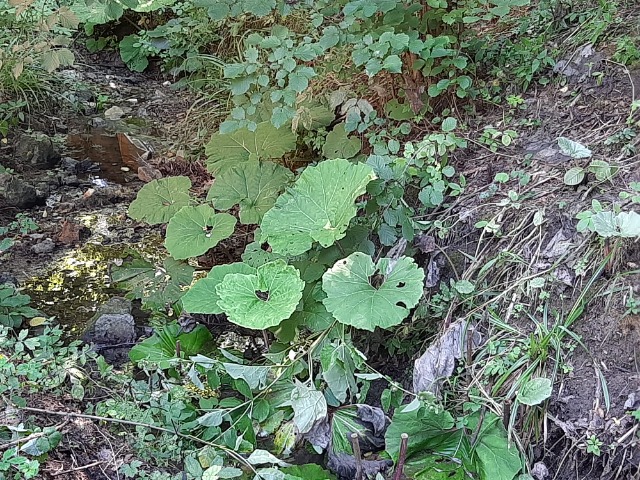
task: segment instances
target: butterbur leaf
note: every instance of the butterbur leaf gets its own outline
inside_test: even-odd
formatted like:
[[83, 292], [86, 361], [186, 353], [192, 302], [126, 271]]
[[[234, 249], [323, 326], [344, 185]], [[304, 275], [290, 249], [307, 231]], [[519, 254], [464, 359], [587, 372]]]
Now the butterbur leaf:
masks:
[[273, 162], [259, 162], [255, 161], [243, 166], [234, 168], [221, 173], [216, 179], [207, 196], [207, 201], [212, 201], [216, 209], [227, 210], [239, 203], [240, 209], [239, 216], [242, 224], [259, 224], [263, 216], [274, 204], [278, 195], [292, 178], [291, 171]]
[[196, 207], [187, 206], [178, 211], [169, 222], [166, 233], [165, 246], [171, 255], [177, 259], [184, 259], [201, 255], [217, 245], [220, 241], [229, 237], [234, 231], [236, 220], [232, 215], [225, 213], [215, 213], [214, 209], [207, 205], [200, 205]]
[[559, 147], [562, 153], [575, 159], [589, 158], [592, 154], [591, 150], [579, 143], [564, 137], [559, 137], [557, 141]]
[[517, 399], [520, 403], [531, 406], [539, 404], [551, 396], [552, 390], [552, 383], [549, 378], [538, 378], [530, 379], [523, 384], [517, 395]]
[[283, 320], [289, 317], [295, 310], [302, 296], [304, 283], [300, 278], [299, 273], [293, 266], [287, 265], [282, 259], [257, 267], [255, 274], [248, 274], [234, 273], [226, 275], [221, 283], [216, 286], [216, 292], [219, 297], [218, 305], [228, 316], [230, 321], [247, 328], [262, 329], [278, 325]]
[[286, 126], [277, 129], [269, 120], [258, 124], [254, 132], [246, 128], [242, 128], [231, 133], [215, 133], [205, 148], [207, 169], [215, 175], [237, 166], [242, 165], [249, 161], [255, 161], [280, 158], [286, 153], [295, 149], [297, 136]]
[[356, 136], [349, 138], [346, 133], [344, 123], [341, 123], [336, 125], [332, 131], [328, 133], [323, 148], [323, 154], [326, 158], [331, 159], [341, 158], [345, 159], [352, 158], [360, 152], [362, 145], [361, 140]]
[[322, 301], [327, 309], [340, 322], [360, 328], [372, 331], [377, 327], [386, 328], [399, 324], [408, 314], [410, 309], [417, 304], [423, 292], [424, 272], [409, 257], [401, 257], [392, 269], [389, 258], [383, 258], [376, 265], [370, 256], [362, 253], [356, 252], [339, 261], [323, 275], [322, 287], [328, 297]]
[[344, 236], [349, 223], [356, 213], [355, 199], [366, 191], [367, 183], [376, 178], [371, 167], [364, 164], [353, 164], [343, 159], [335, 159], [322, 162], [316, 166], [306, 168], [292, 187], [278, 198], [274, 207], [265, 214], [261, 226], [261, 241], [269, 243], [275, 253], [294, 256], [302, 254], [311, 248], [315, 240], [324, 247], [328, 247]]
[[236, 263], [214, 266], [206, 277], [197, 281], [182, 298], [182, 303], [184, 310], [190, 313], [215, 314], [221, 314], [223, 311], [218, 305], [219, 298], [215, 289], [216, 285], [222, 282], [225, 276], [230, 273], [238, 273], [251, 274], [256, 272], [255, 268], [240, 262]]
[[[501, 418], [492, 413], [486, 412], [476, 438], [475, 453], [477, 455], [480, 478], [488, 480], [512, 480], [521, 469], [522, 464], [518, 450], [514, 444], [509, 445], [507, 433], [502, 423]], [[467, 428], [471, 431], [476, 431], [480, 417], [479, 413], [467, 417], [468, 419]]]
[[190, 201], [189, 190], [191, 187], [191, 182], [189, 178], [185, 176], [176, 176], [154, 180], [144, 185], [138, 193], [137, 197], [130, 205], [128, 211], [129, 216], [136, 220], [145, 221], [150, 224], [159, 224], [168, 222], [171, 217], [183, 207], [188, 205]]

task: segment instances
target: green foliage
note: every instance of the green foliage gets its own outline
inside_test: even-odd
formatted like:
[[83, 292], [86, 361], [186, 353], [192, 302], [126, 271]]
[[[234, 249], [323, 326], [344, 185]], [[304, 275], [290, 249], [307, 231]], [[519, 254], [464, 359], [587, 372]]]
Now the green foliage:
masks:
[[[481, 480], [512, 480], [522, 468], [520, 455], [514, 446], [509, 446], [506, 432], [499, 417], [489, 412], [470, 413], [457, 420], [448, 412], [430, 399], [416, 399], [412, 403], [397, 410], [385, 435], [387, 452], [393, 459], [398, 458], [400, 433], [405, 433], [409, 435], [406, 464], [407, 474], [418, 474], [417, 478], [432, 478], [426, 475], [426, 470], [439, 458], [452, 460], [463, 467], [469, 473], [478, 475]], [[445, 462], [446, 468], [453, 472], [458, 471], [454, 466]]]
[[38, 311], [29, 306], [31, 300], [29, 296], [18, 292], [13, 285], [7, 284], [0, 284], [0, 326], [12, 328], [17, 328], [21, 326], [22, 322], [26, 319], [32, 318], [40, 314]]
[[153, 224], [167, 223], [181, 208], [189, 205], [190, 201], [189, 190], [191, 187], [191, 182], [189, 178], [184, 176], [178, 176], [154, 180], [144, 185], [138, 193], [137, 197], [130, 205], [128, 211], [129, 216], [137, 220], [143, 220], [148, 223]]
[[[5, 449], [0, 457], [0, 477], [10, 479], [20, 479], [39, 478], [40, 464], [59, 443], [63, 434], [54, 427], [44, 427], [33, 423], [33, 419], [20, 419], [18, 408], [24, 406], [25, 398], [32, 394], [43, 395], [68, 394], [69, 387], [73, 390], [82, 389], [86, 378], [82, 371], [87, 361], [96, 359], [95, 353], [89, 351], [89, 346], [81, 346], [79, 341], [63, 342], [63, 331], [58, 327], [45, 326], [42, 334], [29, 336], [29, 330], [14, 331], [0, 325], [0, 395], [5, 401], [2, 405], [3, 422], [7, 424], [0, 428], [0, 442], [11, 441], [16, 442], [16, 446]], [[13, 417], [19, 425], [13, 426]]]
[[305, 169], [291, 189], [279, 197], [272, 209], [265, 214], [261, 226], [261, 241], [269, 243], [275, 253], [287, 255], [298, 255], [310, 250], [315, 241], [327, 248], [345, 236], [350, 221], [356, 214], [355, 200], [364, 193], [368, 183], [375, 178], [371, 167], [361, 164], [352, 164], [342, 159], [323, 161], [316, 166]]
[[165, 259], [162, 265], [157, 267], [152, 263], [141, 258], [134, 257], [120, 266], [114, 267], [111, 272], [111, 280], [120, 287], [128, 290], [128, 297], [134, 299], [141, 299], [143, 306], [151, 310], [163, 310], [167, 304], [174, 304], [184, 293], [184, 288], [191, 284], [193, 278], [194, 268], [186, 264], [170, 258]]
[[38, 230], [39, 228], [33, 219], [24, 213], [17, 213], [14, 221], [10, 222], [5, 226], [0, 226], [0, 255], [4, 253], [12, 247], [18, 235], [24, 235]]
[[214, 174], [224, 173], [231, 168], [250, 162], [281, 158], [286, 153], [295, 149], [296, 143], [296, 136], [287, 128], [277, 128], [268, 122], [262, 122], [251, 130], [244, 128], [229, 134], [222, 133], [214, 134], [206, 147], [205, 152], [207, 156], [207, 169]]
[[411, 258], [403, 257], [398, 260], [383, 258], [375, 265], [370, 256], [357, 252], [338, 262], [324, 274], [322, 285], [327, 297], [323, 302], [327, 310], [343, 323], [364, 329], [373, 331], [376, 327], [387, 328], [399, 324], [408, 314], [410, 309], [416, 305], [423, 292], [424, 273]]
[[229, 320], [242, 326], [257, 329], [263, 329], [277, 325], [292, 314], [301, 298], [304, 284], [297, 269], [280, 260], [259, 266], [252, 274], [230, 273], [225, 276], [221, 283], [216, 286], [216, 293], [219, 298], [218, 305], [228, 316]]
[[207, 200], [212, 202], [215, 208], [222, 210], [227, 210], [238, 204], [240, 208], [239, 217], [242, 224], [259, 224], [263, 216], [274, 204], [277, 197], [292, 178], [291, 172], [285, 168], [272, 162], [257, 162], [253, 161], [242, 167], [235, 167], [217, 176], [216, 181], [209, 191]]
[[551, 396], [552, 390], [552, 383], [550, 379], [546, 378], [533, 378], [527, 380], [522, 386], [517, 395], [517, 398], [520, 403], [531, 406], [540, 404], [541, 403]]
[[182, 207], [168, 222], [165, 245], [170, 254], [177, 259], [184, 259], [201, 255], [217, 245], [220, 241], [226, 239], [233, 233], [236, 223], [236, 218], [226, 213], [215, 213], [214, 209], [207, 205], [200, 205], [196, 207], [187, 206]]

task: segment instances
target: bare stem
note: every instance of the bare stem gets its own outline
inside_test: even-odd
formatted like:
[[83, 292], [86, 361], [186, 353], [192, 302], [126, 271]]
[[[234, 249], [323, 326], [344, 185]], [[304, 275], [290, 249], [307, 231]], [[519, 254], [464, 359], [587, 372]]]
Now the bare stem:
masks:
[[401, 433], [401, 441], [400, 448], [397, 465], [396, 466], [394, 476], [394, 480], [400, 480], [403, 475], [404, 466], [406, 458], [408, 442], [409, 437], [407, 433]]
[[361, 452], [359, 442], [358, 433], [351, 433], [351, 439], [354, 455], [356, 467], [356, 471], [355, 480], [363, 480], [363, 470]]

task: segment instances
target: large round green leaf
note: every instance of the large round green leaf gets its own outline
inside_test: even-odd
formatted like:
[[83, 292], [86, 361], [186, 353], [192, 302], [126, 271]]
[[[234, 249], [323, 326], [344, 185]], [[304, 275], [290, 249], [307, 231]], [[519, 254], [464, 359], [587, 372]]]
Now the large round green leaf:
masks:
[[356, 251], [344, 259], [340, 260], [323, 275], [323, 289], [327, 295], [323, 302], [327, 310], [340, 322], [360, 328], [372, 331], [377, 327], [386, 328], [399, 324], [408, 314], [410, 309], [417, 304], [423, 292], [424, 272], [409, 257], [401, 257], [393, 267], [390, 266], [391, 259], [383, 258], [375, 265], [370, 256]]
[[299, 273], [293, 266], [287, 265], [282, 259], [259, 266], [254, 274], [246, 274], [234, 273], [226, 275], [221, 283], [216, 286], [216, 292], [219, 297], [218, 304], [223, 311], [228, 315], [230, 321], [242, 326], [255, 329], [262, 329], [278, 325], [283, 320], [289, 317], [295, 310], [302, 296], [304, 283], [300, 278]]
[[145, 221], [150, 224], [158, 224], [167, 222], [183, 207], [188, 205], [190, 201], [189, 190], [191, 187], [191, 182], [189, 178], [185, 176], [178, 176], [154, 180], [144, 185], [138, 193], [137, 197], [130, 205], [128, 211], [129, 216], [136, 220]]
[[169, 222], [166, 234], [165, 245], [171, 256], [177, 259], [184, 259], [204, 254], [211, 248], [215, 246], [222, 240], [231, 236], [235, 228], [236, 218], [229, 214], [225, 213], [216, 214], [213, 208], [207, 205], [200, 205], [196, 207], [186, 206], [176, 213]]
[[352, 163], [343, 159], [336, 159], [322, 162], [316, 166], [306, 168], [297, 180], [292, 188], [283, 193], [277, 200], [275, 206], [264, 215], [261, 225], [261, 241], [269, 243], [275, 253], [292, 256], [299, 255], [309, 250], [315, 240], [325, 247], [333, 245], [336, 241], [344, 237], [349, 222], [356, 214], [355, 200], [365, 192], [367, 184], [376, 177], [369, 165]]
[[269, 120], [258, 124], [254, 132], [246, 128], [242, 128], [232, 133], [215, 133], [205, 148], [207, 169], [216, 175], [237, 166], [242, 165], [249, 161], [254, 161], [280, 158], [286, 153], [295, 149], [297, 136], [287, 127], [275, 128]]
[[263, 216], [274, 204], [278, 196], [292, 177], [292, 173], [288, 169], [272, 162], [259, 162], [255, 161], [226, 171], [217, 176], [214, 184], [209, 191], [207, 200], [213, 202], [215, 208], [219, 210], [228, 210], [238, 203], [240, 207], [239, 217], [242, 224], [259, 224]]
[[237, 273], [250, 274], [255, 273], [256, 269], [243, 263], [236, 263], [214, 266], [205, 278], [198, 280], [181, 299], [184, 310], [190, 313], [215, 314], [219, 314], [224, 311], [218, 306], [219, 297], [216, 292], [215, 287], [222, 282], [226, 275], [232, 273]]

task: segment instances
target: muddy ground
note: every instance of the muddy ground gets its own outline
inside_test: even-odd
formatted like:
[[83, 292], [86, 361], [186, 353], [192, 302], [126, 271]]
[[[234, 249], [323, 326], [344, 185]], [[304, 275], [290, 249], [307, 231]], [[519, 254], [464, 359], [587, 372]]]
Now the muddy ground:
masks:
[[[15, 206], [0, 199], [0, 224], [5, 224], [21, 211], [32, 217], [41, 228], [36, 232], [19, 236], [19, 241], [3, 259], [1, 272], [15, 276], [38, 307], [78, 334], [99, 304], [118, 292], [109, 281], [109, 266], [120, 261], [126, 246], [145, 251], [150, 256], [162, 254], [161, 230], [138, 224], [127, 217], [126, 208], [150, 174], [189, 174], [196, 188], [204, 192], [207, 180], [201, 168], [188, 165], [172, 136], [193, 101], [187, 94], [173, 91], [161, 75], [135, 75], [115, 63], [94, 61], [92, 66], [61, 72], [76, 84], [87, 84], [77, 94], [84, 113], [68, 112], [58, 117], [32, 122], [33, 128], [52, 137], [57, 155], [44, 162], [29, 163], [16, 149], [23, 141], [19, 135], [0, 148], [0, 164], [15, 169], [21, 180], [37, 190], [33, 205]], [[553, 306], [566, 312], [571, 308], [611, 244], [588, 240], [575, 230], [575, 214], [589, 207], [593, 198], [610, 202], [633, 181], [640, 181], [639, 156], [623, 156], [602, 143], [625, 125], [633, 93], [640, 88], [640, 71], [629, 72], [601, 59], [602, 82], [558, 74], [549, 86], [534, 88], [523, 96], [526, 108], [509, 111], [477, 104], [478, 115], [470, 118], [470, 148], [456, 155], [453, 165], [468, 178], [467, 192], [446, 211], [435, 212], [432, 216], [456, 216], [460, 221], [439, 246], [451, 254], [477, 252], [479, 233], [473, 226], [478, 220], [496, 217], [503, 225], [503, 236], [486, 236], [488, 248], [479, 256], [485, 261], [505, 248], [524, 259], [526, 266], [499, 271], [500, 278], [489, 279], [492, 285], [511, 285], [523, 276], [543, 271], [560, 258], [564, 276], [552, 283]], [[618, 246], [614, 258], [589, 291], [591, 303], [572, 327], [587, 349], [577, 345], [564, 361], [571, 370], [558, 378], [540, 436], [529, 438], [540, 479], [640, 479], [637, 424], [625, 413], [640, 407], [640, 317], [627, 314], [625, 303], [631, 291], [640, 296], [640, 274], [620, 275], [640, 268], [640, 245], [627, 239]], [[97, 424], [77, 419], [67, 424], [65, 440], [45, 465], [43, 478], [80, 479], [116, 478], [117, 467], [131, 456], [125, 442]], [[596, 186], [592, 181], [576, 187], [565, 186], [561, 179], [568, 168], [589, 163], [561, 155], [554, 141], [561, 135], [593, 147], [596, 156], [622, 168], [615, 181]], [[483, 127], [510, 128], [515, 124], [520, 136], [513, 146], [495, 153], [476, 141]], [[535, 302], [517, 287], [504, 293], [503, 311], [525, 336], [535, 331], [535, 323], [509, 309], [518, 303]], [[490, 197], [485, 197], [497, 172], [521, 171], [532, 176], [529, 185], [519, 187], [517, 177], [501, 187]], [[218, 248], [228, 257], [238, 255], [251, 232], [242, 232], [243, 238]], [[511, 187], [525, 199], [519, 208], [507, 208], [499, 204]], [[586, 453], [585, 440], [595, 434], [604, 444], [600, 457]], [[372, 364], [388, 363], [398, 376], [398, 364], [409, 364], [406, 358], [393, 362], [373, 357]], [[477, 272], [480, 265], [462, 259], [458, 271]], [[121, 110], [100, 109], [97, 93], [108, 95], [108, 105]], [[545, 222], [534, 227], [531, 218], [537, 211], [544, 211]], [[201, 268], [210, 268], [217, 254], [201, 259]], [[471, 318], [479, 312], [455, 311], [456, 318]], [[81, 410], [58, 401], [49, 408]], [[149, 166], [141, 181], [137, 167]], [[48, 403], [49, 399], [34, 399], [35, 405]], [[61, 419], [47, 417], [53, 425]]]

